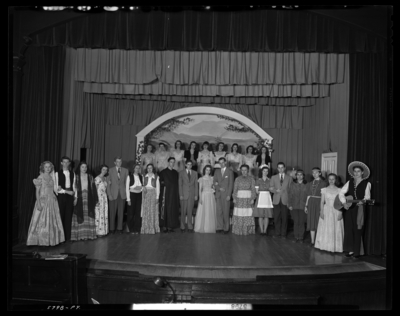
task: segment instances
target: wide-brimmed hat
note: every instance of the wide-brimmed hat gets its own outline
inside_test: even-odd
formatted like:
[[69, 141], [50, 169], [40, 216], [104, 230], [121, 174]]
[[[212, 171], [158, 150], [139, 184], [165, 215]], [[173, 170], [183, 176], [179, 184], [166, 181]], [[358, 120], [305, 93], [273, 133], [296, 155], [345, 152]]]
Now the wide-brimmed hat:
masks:
[[348, 166], [348, 171], [351, 176], [354, 177], [354, 173], [353, 169], [356, 167], [360, 167], [364, 170], [363, 173], [362, 177], [363, 179], [367, 179], [370, 175], [370, 170], [367, 165], [362, 162], [358, 161], [353, 161], [355, 162], [351, 162]]

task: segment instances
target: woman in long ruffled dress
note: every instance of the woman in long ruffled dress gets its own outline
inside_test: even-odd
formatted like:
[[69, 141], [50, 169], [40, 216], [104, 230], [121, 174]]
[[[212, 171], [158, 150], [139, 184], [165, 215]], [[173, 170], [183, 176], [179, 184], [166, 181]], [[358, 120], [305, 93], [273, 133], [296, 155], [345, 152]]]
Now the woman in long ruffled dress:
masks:
[[95, 179], [95, 184], [97, 189], [98, 201], [95, 208], [95, 214], [96, 234], [99, 238], [107, 235], [109, 231], [108, 220], [108, 202], [106, 189], [107, 187], [107, 181], [106, 177], [108, 172], [108, 166], [103, 164], [100, 168], [101, 172]]
[[95, 219], [95, 207], [98, 201], [97, 189], [93, 177], [87, 173], [88, 167], [86, 162], [80, 162], [78, 169], [79, 174], [77, 174], [75, 178], [76, 184], [75, 182], [76, 189], [74, 203], [74, 213], [72, 218], [71, 237], [71, 241], [85, 240], [90, 239], [97, 239]]
[[344, 229], [344, 225], [342, 212], [335, 209], [333, 205], [336, 197], [339, 193], [342, 190], [336, 186], [337, 178], [336, 174], [330, 173], [328, 177], [329, 186], [325, 188], [321, 189], [320, 217], [319, 219], [317, 235], [316, 234], [315, 248], [317, 248], [331, 252], [343, 252]]
[[40, 174], [37, 179], [34, 179], [33, 182], [36, 188], [36, 200], [28, 232], [27, 245], [52, 246], [56, 245], [65, 241], [63, 228], [57, 199], [55, 195], [56, 191], [54, 177], [54, 166], [50, 161], [45, 161], [40, 166]]
[[240, 169], [242, 175], [236, 178], [234, 185], [233, 195], [234, 208], [232, 222], [232, 234], [243, 235], [255, 234], [255, 224], [253, 215], [253, 211], [254, 201], [256, 197], [255, 181], [253, 177], [248, 175], [249, 167], [246, 165], [242, 165]]
[[198, 179], [199, 185], [199, 200], [198, 207], [196, 213], [195, 224], [194, 231], [201, 233], [216, 233], [216, 202], [214, 194], [213, 183], [213, 178], [211, 175], [212, 169], [211, 165], [206, 165], [203, 170], [203, 177]]

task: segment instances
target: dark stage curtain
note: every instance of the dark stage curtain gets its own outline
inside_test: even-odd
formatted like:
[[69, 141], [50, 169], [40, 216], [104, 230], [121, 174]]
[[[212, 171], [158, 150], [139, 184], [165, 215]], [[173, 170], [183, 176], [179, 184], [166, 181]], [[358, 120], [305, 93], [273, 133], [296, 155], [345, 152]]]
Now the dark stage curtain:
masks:
[[380, 255], [386, 253], [387, 213], [393, 211], [388, 207], [387, 180], [388, 175], [387, 156], [388, 151], [387, 142], [387, 56], [383, 54], [350, 54], [350, 100], [347, 162], [362, 161], [368, 165], [372, 173], [368, 180], [371, 184], [371, 198], [376, 200], [376, 206], [367, 206], [363, 240], [366, 254]]
[[59, 169], [61, 141], [63, 118], [63, 109], [62, 104], [64, 80], [65, 47], [30, 47], [25, 55], [26, 61], [23, 71], [21, 106], [20, 124], [21, 128], [19, 142], [20, 146], [17, 173], [19, 187], [18, 192], [19, 226], [19, 239], [21, 243], [26, 240], [35, 201], [35, 187], [32, 180], [39, 175], [39, 167], [42, 162], [47, 160], [52, 162], [57, 170]]
[[218, 51], [287, 52], [334, 52], [338, 53], [355, 52], [379, 52], [384, 50], [385, 40], [346, 23], [305, 11], [262, 10], [250, 11], [222, 12], [203, 12], [188, 10], [180, 12], [163, 12], [159, 11], [141, 12], [106, 12], [93, 14], [50, 28], [32, 36], [35, 44], [48, 46], [63, 45], [74, 47], [140, 50]]

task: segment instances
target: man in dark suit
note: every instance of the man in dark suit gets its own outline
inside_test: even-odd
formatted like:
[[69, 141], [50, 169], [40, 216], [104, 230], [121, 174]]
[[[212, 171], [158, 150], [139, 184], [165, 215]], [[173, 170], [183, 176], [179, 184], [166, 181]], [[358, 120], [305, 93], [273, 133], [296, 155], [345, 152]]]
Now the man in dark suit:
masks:
[[284, 162], [280, 162], [277, 164], [278, 174], [271, 177], [270, 186], [270, 191], [275, 194], [273, 195], [274, 215], [274, 219], [275, 233], [272, 238], [286, 238], [287, 231], [288, 213], [289, 213], [287, 205], [288, 203], [288, 190], [290, 185], [292, 181], [292, 177], [285, 173], [286, 168]]
[[229, 216], [230, 206], [230, 201], [233, 189], [234, 179], [234, 174], [231, 169], [226, 167], [226, 160], [223, 156], [218, 161], [221, 167], [221, 168], [216, 170], [213, 179], [214, 186], [216, 191], [216, 200], [217, 222], [217, 227], [216, 231], [220, 233], [223, 231], [225, 235], [229, 232], [230, 222]]
[[115, 234], [115, 218], [117, 214], [118, 220], [117, 229], [120, 234], [122, 234], [123, 217], [125, 204], [127, 196], [126, 195], [126, 183], [128, 179], [128, 169], [121, 167], [122, 163], [122, 159], [120, 157], [116, 157], [114, 161], [115, 168], [110, 168], [109, 173], [108, 180], [107, 193], [109, 200], [109, 211], [110, 231]]
[[185, 232], [185, 220], [187, 215], [187, 224], [189, 232], [193, 232], [192, 215], [194, 206], [194, 202], [198, 200], [198, 175], [196, 171], [192, 170], [192, 161], [187, 159], [186, 164], [186, 169], [179, 172], [179, 190], [181, 209], [181, 227], [181, 232]]

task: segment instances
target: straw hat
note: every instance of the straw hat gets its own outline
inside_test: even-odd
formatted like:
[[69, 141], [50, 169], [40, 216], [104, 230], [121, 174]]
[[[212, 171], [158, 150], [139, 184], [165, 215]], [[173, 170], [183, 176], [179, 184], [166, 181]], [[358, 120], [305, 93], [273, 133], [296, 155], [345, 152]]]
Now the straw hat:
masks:
[[351, 162], [348, 166], [348, 171], [350, 175], [350, 176], [354, 177], [354, 170], [353, 172], [354, 167], [360, 167], [364, 170], [363, 172], [362, 179], [367, 179], [370, 175], [370, 170], [367, 165], [362, 162], [358, 161], [353, 161], [355, 162]]

